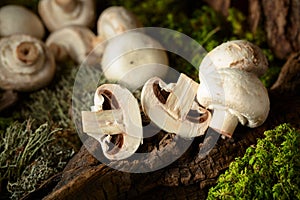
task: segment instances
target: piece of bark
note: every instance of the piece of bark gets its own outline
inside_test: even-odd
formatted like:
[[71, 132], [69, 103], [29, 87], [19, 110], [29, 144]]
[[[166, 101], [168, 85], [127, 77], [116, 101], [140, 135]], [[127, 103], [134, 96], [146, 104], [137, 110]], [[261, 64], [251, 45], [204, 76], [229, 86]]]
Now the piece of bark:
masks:
[[230, 6], [231, 0], [218, 0], [214, 1], [208, 0], [204, 0], [204, 2], [205, 2], [211, 7], [218, 12], [220, 12], [222, 15], [227, 16], [228, 16], [229, 13], [228, 12]]
[[272, 91], [273, 89], [273, 92], [281, 94], [282, 93], [299, 94], [300, 92], [299, 87], [300, 89], [300, 52], [296, 53], [293, 53], [288, 59], [282, 68], [279, 76], [277, 80], [271, 88]]
[[248, 19], [252, 32], [255, 33], [257, 28], [260, 21], [264, 24], [264, 28], [267, 34], [267, 40], [270, 48], [278, 58], [283, 59], [287, 59], [292, 52], [298, 52], [300, 49], [300, 0], [278, 0], [274, 1], [270, 0], [263, 0], [261, 1], [255, 0], [253, 1], [249, 1], [249, 14]]

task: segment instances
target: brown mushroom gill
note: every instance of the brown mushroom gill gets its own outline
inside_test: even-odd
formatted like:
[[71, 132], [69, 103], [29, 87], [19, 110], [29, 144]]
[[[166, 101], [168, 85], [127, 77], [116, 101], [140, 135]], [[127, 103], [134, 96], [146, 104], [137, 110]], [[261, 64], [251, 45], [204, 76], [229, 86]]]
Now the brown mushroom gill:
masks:
[[[110, 137], [109, 141], [110, 142], [106, 141], [105, 142], [108, 147], [107, 153], [111, 155], [113, 155], [119, 152], [121, 149], [124, 143], [124, 139], [123, 134], [126, 134], [124, 133], [117, 133], [119, 134], [110, 135]], [[104, 101], [102, 105], [102, 109], [105, 110], [119, 109], [119, 106], [113, 94], [109, 90], [105, 90], [100, 92], [102, 93], [101, 95], [104, 99]], [[101, 139], [103, 140], [109, 136], [109, 135], [105, 134]]]
[[[185, 118], [189, 121], [193, 123], [202, 123], [208, 119], [209, 114], [207, 110], [203, 108], [204, 109], [200, 108], [197, 110], [191, 109]], [[170, 94], [171, 93], [167, 91], [160, 87], [159, 82], [158, 84], [157, 82], [153, 84], [153, 89], [154, 93], [157, 98], [162, 104], [166, 104], [166, 102]]]

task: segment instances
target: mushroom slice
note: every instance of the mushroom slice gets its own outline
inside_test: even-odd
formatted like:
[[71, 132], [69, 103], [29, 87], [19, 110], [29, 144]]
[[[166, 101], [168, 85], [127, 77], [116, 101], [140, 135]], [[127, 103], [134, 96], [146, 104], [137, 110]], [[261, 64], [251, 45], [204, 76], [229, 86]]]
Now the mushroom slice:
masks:
[[213, 112], [211, 122], [209, 126], [220, 133], [226, 136], [231, 137], [239, 121], [242, 124], [252, 128], [261, 125], [266, 119], [268, 115], [270, 104], [267, 90], [257, 76], [242, 70], [233, 68], [222, 68], [211, 74], [205, 74], [205, 77], [200, 77], [201, 82], [198, 89], [197, 99], [200, 104], [206, 108], [213, 109]]
[[63, 27], [71, 25], [78, 25], [90, 27], [92, 26], [96, 16], [95, 9], [94, 0], [42, 0], [39, 1], [38, 10], [39, 14], [50, 32], [54, 31]]
[[14, 35], [9, 37], [1, 39], [0, 42], [0, 87], [7, 90], [27, 91], [31, 91], [39, 89], [49, 84], [54, 76], [56, 66], [54, 58], [43, 42], [33, 37], [26, 35]]
[[208, 127], [211, 116], [209, 111], [201, 107], [196, 103], [195, 98], [197, 92], [198, 84], [184, 74], [181, 74], [176, 84], [172, 83], [167, 85], [159, 77], [153, 77], [146, 82], [142, 90], [141, 99], [142, 107], [144, 111], [157, 126], [168, 132], [175, 133], [183, 137], [189, 138], [203, 135]]
[[108, 39], [124, 32], [128, 30], [137, 28], [142, 26], [135, 15], [131, 12], [123, 7], [119, 6], [111, 6], [103, 11], [100, 16], [97, 23], [97, 27], [98, 35], [104, 38]]
[[130, 92], [130, 91], [116, 84], [104, 84], [97, 88], [94, 98], [94, 106], [92, 106], [92, 111], [82, 111], [82, 115], [83, 131], [100, 142], [104, 155], [111, 160], [119, 160], [127, 158], [133, 155], [138, 148], [142, 141], [143, 133], [142, 128], [142, 124], [138, 102]]
[[208, 74], [213, 71], [222, 68], [235, 68], [252, 73], [259, 77], [265, 74], [268, 68], [268, 64], [266, 56], [263, 53], [261, 49], [257, 46], [247, 41], [243, 40], [234, 40], [224, 43], [223, 43], [215, 48], [206, 55], [201, 63], [199, 68], [200, 72], [204, 74]]
[[56, 59], [56, 60], [60, 61], [64, 59], [69, 55], [72, 59], [78, 63], [82, 63], [87, 57], [94, 48], [94, 41], [97, 39], [93, 32], [89, 29], [85, 27], [81, 26], [69, 26], [64, 28], [63, 28], [53, 32], [50, 34], [46, 41], [46, 45], [50, 48]]
[[45, 31], [44, 27], [41, 21], [37, 15], [23, 6], [13, 5], [6, 5], [8, 6], [3, 6], [0, 10], [0, 36], [8, 36], [16, 34], [25, 34], [33, 36], [38, 38], [41, 39], [44, 37]]

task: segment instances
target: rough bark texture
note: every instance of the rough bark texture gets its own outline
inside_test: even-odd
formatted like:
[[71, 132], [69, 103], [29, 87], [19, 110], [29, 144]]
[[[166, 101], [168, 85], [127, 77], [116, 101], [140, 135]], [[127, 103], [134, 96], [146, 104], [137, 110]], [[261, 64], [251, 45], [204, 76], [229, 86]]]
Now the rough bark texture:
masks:
[[257, 25], [259, 21], [263, 21], [267, 35], [268, 42], [271, 49], [277, 57], [281, 59], [285, 59], [289, 57], [292, 52], [298, 52], [300, 49], [300, 0], [265, 0], [259, 1], [255, 0], [253, 1], [249, 1], [249, 20], [252, 31], [255, 32]]
[[[40, 189], [24, 198], [25, 199], [39, 198], [50, 199], [135, 199], [139, 198], [146, 199], [205, 199], [209, 187], [216, 183], [217, 177], [226, 170], [235, 157], [243, 155], [247, 147], [256, 143], [257, 139], [262, 137], [265, 130], [273, 128], [281, 123], [288, 122], [295, 127], [300, 129], [300, 98], [299, 93], [291, 93], [291, 91], [299, 91], [299, 54], [294, 54], [287, 62], [283, 68], [278, 80], [269, 92], [271, 104], [271, 107], [268, 119], [262, 126], [254, 129], [243, 127], [239, 125], [231, 139], [220, 139], [207, 156], [199, 153], [200, 146], [209, 142], [209, 139], [204, 141], [201, 137], [195, 139], [187, 151], [176, 161], [170, 165], [162, 169], [153, 172], [145, 173], [127, 173], [112, 169], [101, 163], [90, 154], [84, 146], [81, 149], [70, 161], [64, 171], [53, 179], [51, 184], [51, 180]], [[151, 149], [151, 152], [155, 152], [151, 158], [155, 161], [162, 150], [169, 149], [175, 152], [174, 141], [168, 139], [158, 144], [158, 148], [147, 147], [147, 140], [143, 145], [145, 149]], [[88, 139], [85, 144], [92, 147], [91, 151], [97, 151], [99, 147], [98, 143], [92, 139]], [[123, 161], [133, 166], [139, 164], [136, 162]], [[56, 185], [52, 191], [45, 197], [45, 192], [50, 191]], [[167, 138], [173, 138], [174, 134], [169, 134]], [[159, 140], [164, 140], [166, 137], [160, 137]]]

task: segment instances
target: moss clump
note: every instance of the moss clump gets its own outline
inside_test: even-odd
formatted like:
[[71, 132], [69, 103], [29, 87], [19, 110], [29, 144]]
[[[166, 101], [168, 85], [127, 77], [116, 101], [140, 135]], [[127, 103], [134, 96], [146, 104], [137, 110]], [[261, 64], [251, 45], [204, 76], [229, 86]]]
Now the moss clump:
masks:
[[263, 133], [267, 136], [263, 139], [259, 139], [256, 147], [249, 147], [246, 152], [243, 158], [237, 158], [235, 162], [231, 163], [228, 170], [219, 177], [217, 185], [209, 190], [208, 199], [300, 199], [300, 136], [300, 132], [294, 129], [287, 124], [283, 124], [272, 130]]
[[62, 170], [73, 153], [72, 149], [65, 146], [55, 137], [62, 129], [56, 129], [52, 130], [48, 123], [40, 125], [37, 129], [33, 129], [33, 120], [27, 120], [22, 123], [15, 122], [4, 131], [0, 131], [0, 140], [1, 138], [0, 147], [1, 152], [0, 155], [0, 173], [1, 177], [0, 182], [1, 187], [7, 183], [7, 189], [11, 194], [10, 198], [18, 199], [22, 196], [36, 189], [41, 183], [52, 175], [60, 170]]

